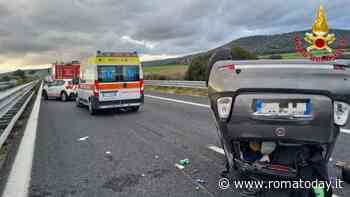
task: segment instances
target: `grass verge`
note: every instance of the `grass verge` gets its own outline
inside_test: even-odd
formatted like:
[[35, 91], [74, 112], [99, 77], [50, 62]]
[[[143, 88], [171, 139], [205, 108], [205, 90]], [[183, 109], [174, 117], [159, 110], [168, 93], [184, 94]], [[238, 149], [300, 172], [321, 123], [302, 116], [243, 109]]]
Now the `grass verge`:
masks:
[[204, 97], [208, 96], [208, 92], [207, 89], [188, 88], [174, 87], [155, 86], [150, 86], [149, 85], [145, 86], [145, 91], [151, 91], [165, 93], [177, 94], [193, 96], [200, 96]]

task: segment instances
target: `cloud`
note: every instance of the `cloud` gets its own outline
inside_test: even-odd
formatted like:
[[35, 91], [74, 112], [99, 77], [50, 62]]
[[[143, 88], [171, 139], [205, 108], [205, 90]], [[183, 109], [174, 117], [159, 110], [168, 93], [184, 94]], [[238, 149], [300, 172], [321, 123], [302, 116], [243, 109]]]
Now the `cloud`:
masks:
[[[58, 1], [36, 0], [20, 0], [10, 1], [0, 0], [0, 62], [0, 67], [6, 65], [37, 65], [46, 64], [58, 60], [68, 61], [74, 59], [81, 59], [93, 54], [96, 50], [121, 51], [137, 51], [148, 59], [172, 57], [210, 49], [240, 37], [249, 35], [279, 33], [310, 28], [320, 2], [316, 0], [307, 1], [301, 0], [289, 1], [271, 0], [267, 1], [247, 0], [243, 1], [233, 0], [222, 0], [218, 1], [206, 0], [180, 0], [176, 1], [152, 0], [145, 1], [129, 0], [62, 0]], [[341, 0], [333, 1], [323, 1], [331, 28], [349, 28], [350, 15], [346, 14], [350, 7], [348, 0]]]

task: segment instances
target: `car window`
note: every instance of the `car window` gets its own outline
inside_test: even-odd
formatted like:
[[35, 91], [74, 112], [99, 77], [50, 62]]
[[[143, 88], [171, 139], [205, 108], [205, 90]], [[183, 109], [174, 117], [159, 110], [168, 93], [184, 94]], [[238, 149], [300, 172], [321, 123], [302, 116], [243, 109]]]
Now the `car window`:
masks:
[[61, 80], [57, 81], [56, 82], [56, 86], [61, 86], [65, 84], [65, 81]]

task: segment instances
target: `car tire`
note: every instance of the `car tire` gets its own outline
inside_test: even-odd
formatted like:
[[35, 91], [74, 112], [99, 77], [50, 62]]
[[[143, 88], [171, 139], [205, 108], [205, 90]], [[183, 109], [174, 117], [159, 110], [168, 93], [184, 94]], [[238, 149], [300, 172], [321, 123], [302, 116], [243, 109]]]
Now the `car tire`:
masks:
[[135, 107], [131, 107], [131, 111], [134, 112], [138, 112], [140, 108], [140, 106], [133, 106]]
[[46, 91], [44, 90], [42, 93], [42, 95], [44, 99], [44, 100], [48, 100], [48, 95]]
[[88, 108], [89, 112], [91, 115], [95, 115], [96, 113], [96, 108], [95, 110], [92, 104], [91, 99], [89, 99]]
[[77, 96], [75, 100], [76, 102], [76, 107], [80, 107], [79, 108], [83, 107], [82, 103], [80, 102], [80, 98]]
[[63, 102], [66, 102], [68, 100], [68, 96], [67, 93], [63, 92], [62, 92], [60, 96], [60, 100]]
[[206, 82], [208, 83], [209, 78], [211, 70], [214, 64], [218, 61], [227, 60], [231, 60], [233, 59], [232, 54], [232, 50], [229, 48], [221, 48], [223, 49], [219, 49], [215, 52], [212, 55], [209, 59], [208, 64], [208, 69], [206, 75]]

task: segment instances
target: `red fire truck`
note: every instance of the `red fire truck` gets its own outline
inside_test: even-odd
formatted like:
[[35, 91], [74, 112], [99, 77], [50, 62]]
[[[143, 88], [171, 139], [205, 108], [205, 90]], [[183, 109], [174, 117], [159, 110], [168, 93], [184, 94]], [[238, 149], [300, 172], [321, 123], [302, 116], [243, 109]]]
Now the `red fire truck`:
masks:
[[52, 78], [53, 80], [70, 79], [74, 79], [79, 77], [80, 73], [80, 62], [78, 61], [71, 61], [73, 62], [65, 63], [54, 63], [52, 66]]

